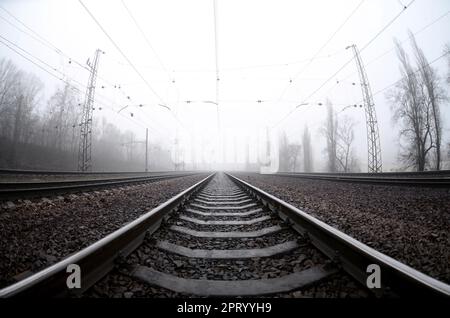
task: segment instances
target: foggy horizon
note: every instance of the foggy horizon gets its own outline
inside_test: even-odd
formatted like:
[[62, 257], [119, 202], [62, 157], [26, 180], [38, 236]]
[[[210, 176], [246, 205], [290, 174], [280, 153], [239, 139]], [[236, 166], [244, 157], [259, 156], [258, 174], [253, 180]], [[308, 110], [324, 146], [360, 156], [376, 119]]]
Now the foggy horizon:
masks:
[[[404, 316], [407, 309], [415, 310], [408, 300], [429, 311], [450, 297], [450, 0], [63, 0], [0, 0], [0, 299], [70, 298], [80, 302], [89, 299], [123, 299], [122, 303], [138, 298], [145, 308], [166, 313], [195, 313], [206, 316], [227, 313], [303, 313], [309, 305], [314, 315], [337, 304], [348, 313], [381, 308], [398, 304]], [[51, 310], [63, 317], [67, 306], [62, 311], [43, 305], [46, 316]], [[128, 315], [139, 303], [134, 302], [125, 308]], [[358, 299], [363, 299], [364, 310], [356, 310]], [[424, 307], [422, 299], [439, 301]], [[36, 306], [15, 306], [15, 312]]]
[[[450, 114], [449, 110], [448, 55], [444, 54], [445, 46], [450, 43], [450, 3], [446, 1], [414, 1], [410, 4], [394, 1], [218, 1], [215, 8], [212, 1], [41, 1], [0, 1], [1, 42], [0, 53], [2, 59], [9, 60], [20, 70], [42, 82], [32, 113], [43, 122], [51, 97], [67, 83], [74, 87], [74, 96], [77, 100], [76, 112], [81, 112], [89, 75], [85, 61], [92, 61], [96, 50], [101, 49], [94, 102], [92, 140], [93, 170], [128, 170], [139, 171], [144, 169], [146, 128], [149, 132], [148, 158], [150, 170], [222, 170], [259, 170], [265, 155], [268, 135], [273, 152], [279, 152], [279, 145], [284, 137], [289, 145], [299, 146], [293, 165], [283, 170], [304, 172], [302, 136], [306, 125], [311, 135], [313, 171], [320, 172], [327, 171], [326, 142], [322, 129], [327, 117], [326, 102], [330, 102], [339, 120], [352, 121], [354, 138], [351, 146], [354, 159], [353, 172], [367, 172], [367, 151], [366, 124], [358, 69], [350, 45], [354, 44], [358, 47], [372, 90], [378, 121], [383, 171], [414, 170], [403, 165], [399, 158], [402, 146], [399, 138], [400, 124], [394, 121], [392, 105], [387, 96], [402, 77], [394, 40], [399, 40], [414, 65], [415, 59], [408, 33], [409, 29], [438, 77], [440, 87], [448, 97], [440, 102], [442, 129], [442, 168], [449, 169]], [[71, 148], [63, 151], [68, 163], [56, 169], [76, 170], [77, 141], [73, 140]], [[15, 166], [1, 160], [1, 167], [49, 169], [41, 164], [22, 163]], [[116, 137], [107, 138], [113, 128], [118, 130]]]

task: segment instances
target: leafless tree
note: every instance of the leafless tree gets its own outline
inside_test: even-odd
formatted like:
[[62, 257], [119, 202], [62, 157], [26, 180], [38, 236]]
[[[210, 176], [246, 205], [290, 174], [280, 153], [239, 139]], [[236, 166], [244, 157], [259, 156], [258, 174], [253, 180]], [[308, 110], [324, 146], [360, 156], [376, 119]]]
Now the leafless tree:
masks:
[[38, 102], [39, 94], [43, 87], [42, 82], [32, 74], [25, 74], [19, 78], [18, 85], [12, 87], [13, 98], [8, 106], [11, 107], [13, 117], [12, 118], [12, 125], [13, 129], [11, 138], [12, 142], [10, 149], [10, 156], [9, 160], [10, 164], [15, 164], [18, 160], [16, 154], [19, 143], [24, 143], [32, 128], [29, 124], [32, 117], [32, 113]]
[[[17, 68], [11, 61], [0, 59], [0, 167], [38, 169], [52, 169], [71, 170], [77, 168], [77, 159], [81, 106], [78, 95], [70, 85], [60, 86], [54, 93], [47, 102], [41, 100], [43, 84], [34, 75], [26, 73]], [[130, 137], [130, 132], [122, 132], [115, 126], [105, 121], [100, 125], [94, 119], [93, 132], [93, 149], [92, 156], [95, 169], [107, 171], [120, 170], [135, 170], [144, 169], [145, 147], [143, 143], [133, 144], [128, 147], [129, 160], [127, 160], [126, 149], [121, 144], [136, 139]], [[150, 162], [153, 169], [170, 169], [170, 153], [160, 145], [150, 145], [151, 158]]]
[[[446, 81], [450, 88], [450, 43], [449, 43], [445, 45], [444, 50], [445, 55], [446, 53], [447, 59], [447, 66], [448, 64], [447, 76]], [[446, 169], [450, 169], [450, 142], [448, 142], [447, 145], [447, 164]]]
[[[402, 128], [400, 132], [400, 137], [403, 142], [400, 157], [406, 168], [411, 167], [418, 171], [423, 171], [428, 168], [440, 168], [440, 160], [441, 126], [440, 122], [439, 103], [442, 95], [437, 76], [435, 72], [428, 64], [422, 52], [418, 47], [413, 37], [411, 38], [418, 65], [415, 69], [411, 63], [407, 54], [399, 42], [395, 40], [398, 57], [400, 61], [400, 70], [403, 78], [398, 82], [395, 88], [388, 92], [387, 96], [394, 111], [394, 120], [402, 124]], [[432, 158], [433, 149], [439, 150], [435, 152], [434, 165]]]
[[45, 121], [49, 129], [49, 136], [48, 143], [59, 150], [64, 151], [74, 151], [79, 129], [76, 129], [81, 116], [81, 107], [78, 102], [79, 98], [72, 88], [70, 84], [66, 84], [63, 88], [58, 88], [54, 94], [49, 99], [47, 106], [46, 114], [44, 114]]
[[338, 124], [337, 115], [335, 111], [333, 110], [331, 102], [327, 99], [326, 103], [327, 107], [327, 117], [324, 125], [321, 129], [321, 133], [325, 136], [326, 140], [326, 146], [325, 150], [327, 158], [327, 166], [329, 172], [337, 172], [337, 164], [336, 160], [337, 154], [337, 140]]
[[447, 61], [448, 67], [447, 74], [447, 78], [446, 80], [449, 85], [450, 85], [450, 43], [448, 44], [446, 44], [444, 48], [444, 52], [447, 56]]
[[419, 71], [419, 83], [422, 88], [423, 99], [427, 109], [431, 108], [432, 122], [432, 128], [431, 132], [432, 136], [433, 146], [435, 150], [434, 167], [435, 170], [440, 170], [441, 164], [441, 150], [442, 130], [440, 109], [440, 105], [444, 98], [444, 93], [440, 86], [438, 77], [436, 72], [429, 64], [422, 50], [418, 45], [413, 34], [409, 30], [409, 34], [416, 59], [417, 67]]
[[289, 172], [294, 172], [296, 171], [301, 150], [301, 146], [294, 143], [290, 143], [285, 132], [284, 131], [280, 138], [279, 155], [279, 163], [280, 161], [279, 169], [280, 171]]
[[336, 159], [338, 166], [338, 171], [347, 172], [352, 172], [356, 170], [358, 165], [354, 153], [353, 145], [354, 139], [354, 130], [355, 122], [346, 116], [341, 120], [340, 120], [337, 132], [336, 153]]
[[302, 141], [303, 147], [304, 168], [304, 172], [309, 172], [313, 171], [312, 147], [311, 142], [311, 138], [309, 130], [307, 125], [306, 124], [303, 133]]
[[15, 88], [20, 85], [20, 79], [22, 75], [15, 65], [9, 60], [1, 59], [0, 62], [0, 132], [1, 136], [7, 138], [11, 136], [13, 125], [12, 121], [14, 110], [11, 106], [15, 101], [15, 97], [14, 92], [16, 92]]
[[298, 167], [299, 160], [301, 151], [301, 145], [294, 143], [290, 143], [288, 146], [289, 163], [290, 167], [290, 171], [294, 172], [297, 171]]

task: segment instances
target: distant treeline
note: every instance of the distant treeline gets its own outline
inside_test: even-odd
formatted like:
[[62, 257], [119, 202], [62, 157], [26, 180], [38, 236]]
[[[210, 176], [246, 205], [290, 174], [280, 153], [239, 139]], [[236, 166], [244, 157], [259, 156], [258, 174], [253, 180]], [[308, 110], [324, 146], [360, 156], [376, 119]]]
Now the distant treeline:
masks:
[[[19, 70], [10, 60], [0, 59], [0, 168], [77, 170], [78, 164], [78, 150], [81, 114], [83, 105], [82, 97], [68, 84], [58, 88], [48, 100], [43, 100], [43, 91], [44, 85], [35, 75]], [[123, 132], [114, 125], [105, 121], [100, 122], [94, 120], [93, 135], [93, 169], [100, 171], [144, 171], [145, 145], [141, 143], [135, 143], [136, 139], [133, 132], [129, 131]], [[173, 168], [169, 151], [155, 144], [149, 144], [149, 170], [168, 170]]]
[[[427, 59], [423, 51], [418, 45], [413, 34], [409, 32], [410, 43], [412, 50], [412, 57], [408, 55], [399, 41], [395, 39], [396, 52], [400, 63], [399, 68], [402, 76], [384, 96], [391, 107], [393, 120], [399, 128], [398, 143], [400, 147], [398, 155], [398, 170], [420, 171], [450, 169], [450, 140], [443, 140], [443, 133], [445, 121], [442, 120], [441, 107], [449, 105], [448, 89], [450, 85], [450, 44], [445, 45], [442, 57], [446, 57], [448, 64], [448, 69], [443, 78]], [[327, 98], [327, 116], [320, 130], [320, 134], [326, 139], [326, 145], [324, 151], [326, 163], [326, 171], [333, 172], [359, 172], [362, 165], [354, 150], [354, 130], [355, 122], [347, 116], [339, 116], [332, 106], [332, 101]], [[293, 143], [288, 140], [286, 134], [282, 134], [280, 140], [280, 171], [300, 171], [311, 172], [313, 168], [313, 163], [310, 134], [306, 125], [302, 137], [302, 144]]]

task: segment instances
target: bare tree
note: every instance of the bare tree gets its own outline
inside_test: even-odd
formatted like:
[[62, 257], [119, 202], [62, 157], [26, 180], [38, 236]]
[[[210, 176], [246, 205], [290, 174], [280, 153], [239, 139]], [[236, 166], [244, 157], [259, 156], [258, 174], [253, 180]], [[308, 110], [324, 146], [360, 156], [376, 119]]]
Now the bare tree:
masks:
[[76, 141], [75, 134], [75, 129], [79, 121], [81, 108], [78, 106], [77, 95], [70, 84], [66, 84], [63, 88], [58, 88], [48, 101], [47, 108], [47, 112], [44, 117], [45, 121], [49, 128], [49, 144], [61, 151], [74, 150]]
[[447, 54], [448, 71], [447, 72], [447, 80], [446, 80], [449, 85], [450, 85], [450, 43], [448, 44], [446, 44], [444, 48], [444, 53]]
[[294, 143], [290, 143], [288, 146], [288, 155], [289, 161], [290, 171], [294, 172], [297, 171], [298, 167], [299, 159], [301, 151], [301, 145]]
[[440, 104], [444, 98], [444, 94], [439, 84], [439, 80], [436, 72], [429, 64], [422, 50], [418, 45], [413, 34], [409, 30], [409, 34], [416, 58], [417, 67], [419, 71], [419, 84], [422, 89], [422, 94], [424, 99], [425, 107], [427, 110], [431, 109], [432, 123], [432, 128], [431, 130], [433, 146], [435, 150], [434, 167], [435, 170], [440, 170], [441, 164], [441, 146], [442, 132], [440, 108]]
[[302, 141], [303, 147], [304, 167], [304, 172], [309, 172], [313, 171], [312, 147], [311, 142], [311, 138], [309, 130], [307, 125], [306, 124], [303, 133]]
[[11, 106], [13, 110], [13, 123], [12, 144], [10, 150], [10, 156], [9, 161], [10, 165], [16, 165], [18, 160], [16, 152], [20, 142], [24, 142], [26, 136], [28, 136], [31, 128], [30, 121], [34, 107], [38, 104], [38, 95], [43, 87], [42, 82], [32, 74], [27, 74], [20, 77], [19, 84], [13, 87], [13, 98]]
[[[447, 65], [448, 67], [447, 72], [446, 81], [450, 88], [450, 43], [447, 43], [444, 47], [444, 54], [446, 54], [447, 58]], [[447, 166], [444, 168], [449, 169], [450, 169], [450, 142], [448, 142], [447, 145]]]
[[338, 170], [344, 172], [351, 172], [357, 170], [357, 161], [354, 155], [353, 143], [354, 141], [354, 130], [355, 122], [350, 118], [346, 116], [341, 122], [340, 120], [337, 132], [336, 153], [336, 160], [339, 166]]
[[327, 157], [328, 172], [337, 172], [337, 164], [336, 160], [337, 154], [337, 140], [338, 122], [336, 112], [333, 110], [331, 102], [327, 99], [326, 103], [327, 107], [327, 117], [324, 125], [321, 130], [322, 134], [326, 137], [326, 146], [325, 150]]
[[402, 146], [403, 150], [400, 154], [400, 158], [406, 167], [412, 167], [418, 171], [424, 171], [429, 162], [429, 153], [432, 149], [434, 144], [433, 137], [433, 119], [432, 108], [425, 95], [425, 90], [421, 83], [420, 76], [411, 64], [408, 56], [399, 42], [395, 40], [398, 57], [400, 61], [400, 69], [402, 78], [393, 90], [389, 91], [387, 96], [394, 111], [394, 120], [401, 123], [403, 126], [400, 132], [400, 137], [404, 140], [406, 144]]
[[12, 117], [13, 119], [14, 110], [11, 106], [15, 101], [15, 94], [14, 94], [17, 90], [17, 88], [20, 84], [20, 79], [22, 74], [10, 60], [2, 59], [0, 61], [0, 135], [5, 138], [10, 138], [13, 127]]
[[282, 133], [280, 140], [279, 155], [279, 159], [280, 165], [278, 170], [288, 172], [294, 172], [296, 171], [301, 150], [301, 146], [294, 143], [290, 143], [285, 132]]

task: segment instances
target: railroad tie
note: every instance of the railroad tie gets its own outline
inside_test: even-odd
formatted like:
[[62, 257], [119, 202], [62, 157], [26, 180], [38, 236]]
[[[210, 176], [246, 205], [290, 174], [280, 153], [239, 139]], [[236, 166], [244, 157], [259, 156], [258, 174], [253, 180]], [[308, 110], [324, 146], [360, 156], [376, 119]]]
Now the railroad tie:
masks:
[[209, 220], [207, 221], [194, 218], [183, 215], [180, 215], [179, 218], [185, 221], [201, 225], [249, 225], [254, 224], [260, 222], [266, 221], [271, 219], [271, 216], [264, 216], [248, 220], [237, 220], [217, 221]]
[[202, 296], [242, 296], [265, 295], [292, 291], [297, 289], [306, 287], [310, 285], [315, 284], [337, 272], [337, 268], [328, 268], [319, 265], [305, 270], [276, 278], [249, 280], [233, 280], [235, 281], [220, 280], [186, 279], [169, 274], [160, 272], [145, 266], [138, 266], [133, 269], [132, 276], [146, 283], [159, 286], [176, 292]]
[[261, 208], [259, 208], [252, 210], [244, 212], [205, 212], [196, 210], [191, 208], [188, 208], [184, 211], [188, 212], [204, 216], [213, 216], [211, 217], [218, 216], [236, 216], [243, 217], [251, 215], [257, 213], [261, 212], [264, 210]]
[[241, 210], [253, 207], [257, 205], [257, 203], [250, 203], [245, 205], [239, 206], [219, 206], [221, 207], [213, 206], [206, 206], [195, 203], [192, 203], [191, 206], [207, 210]]
[[205, 231], [198, 231], [190, 229], [186, 227], [178, 226], [174, 225], [170, 227], [170, 230], [189, 235], [197, 237], [208, 238], [253, 238], [276, 233], [284, 229], [278, 225], [265, 228], [255, 231], [235, 231], [225, 232], [209, 231], [211, 232]]
[[173, 253], [187, 257], [194, 258], [223, 259], [240, 259], [260, 257], [268, 257], [288, 252], [298, 247], [297, 241], [291, 241], [263, 248], [247, 249], [234, 249], [220, 250], [192, 249], [165, 241], [158, 241], [156, 246], [161, 249]]

